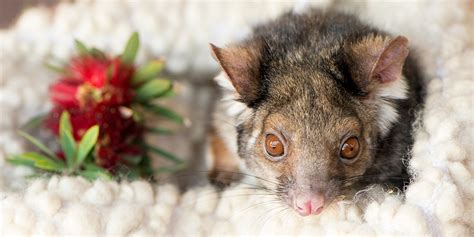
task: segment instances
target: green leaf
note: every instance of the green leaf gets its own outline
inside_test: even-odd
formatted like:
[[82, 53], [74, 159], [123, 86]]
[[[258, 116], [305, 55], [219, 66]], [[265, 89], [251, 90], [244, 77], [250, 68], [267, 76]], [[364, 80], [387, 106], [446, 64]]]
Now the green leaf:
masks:
[[33, 117], [26, 122], [22, 127], [22, 129], [30, 129], [38, 127], [39, 125], [43, 123], [45, 116], [46, 115], [42, 114]]
[[29, 160], [21, 159], [16, 156], [12, 156], [12, 157], [7, 158], [7, 161], [12, 164], [15, 165], [29, 166], [30, 167], [35, 168], [34, 163], [35, 165], [35, 162], [31, 160]]
[[153, 169], [153, 173], [159, 174], [162, 173], [173, 173], [183, 169], [187, 166], [184, 165], [176, 165], [178, 166], [170, 167], [159, 167], [155, 169]]
[[57, 159], [59, 159], [51, 150], [38, 140], [30, 135], [24, 132], [20, 131], [19, 130], [19, 135], [20, 135], [26, 139], [31, 143], [42, 151], [46, 154]]
[[54, 174], [55, 173], [34, 173], [29, 175], [28, 176], [27, 174], [26, 179], [29, 179], [48, 178], [52, 177]]
[[132, 34], [132, 35], [129, 39], [121, 56], [122, 59], [124, 63], [131, 65], [133, 64], [139, 48], [139, 36], [137, 32], [136, 32]]
[[95, 58], [102, 59], [106, 59], [107, 57], [105, 53], [99, 49], [94, 47], [92, 49], [91, 47], [90, 54]]
[[99, 127], [98, 125], [94, 125], [86, 131], [80, 142], [77, 150], [77, 154], [75, 163], [76, 167], [79, 167], [85, 159], [96, 143], [99, 135]]
[[164, 79], [155, 79], [145, 83], [145, 84], [141, 86], [136, 90], [136, 94], [134, 98], [135, 101], [140, 102], [146, 102], [153, 98], [157, 97], [166, 92], [172, 88], [172, 84], [171, 81]]
[[170, 88], [170, 89], [157, 97], [162, 98], [167, 98], [175, 96], [176, 94], [175, 90], [172, 89], [174, 88]]
[[49, 171], [54, 171], [59, 172], [63, 171], [64, 167], [65, 166], [61, 163], [45, 156], [32, 152], [22, 154], [13, 156], [9, 160], [10, 163], [30, 166], [32, 167]]
[[115, 169], [115, 176], [121, 178], [119, 179], [135, 180], [139, 178], [140, 178], [142, 171], [139, 167], [133, 166], [129, 166], [121, 165]]
[[181, 164], [182, 162], [181, 160], [171, 153], [160, 148], [151, 146], [149, 145], [145, 145], [145, 146], [148, 150], [157, 154], [168, 160], [173, 162], [177, 164]]
[[128, 180], [135, 180], [140, 178], [141, 174], [140, 170], [138, 168], [134, 168], [134, 167], [130, 169], [126, 175]]
[[94, 170], [92, 171], [100, 170], [105, 172], [109, 172], [108, 171], [101, 167], [96, 165], [97, 164], [91, 163], [84, 163], [83, 165], [85, 170]]
[[89, 54], [89, 50], [88, 49], [83, 42], [80, 41], [76, 39], [74, 40], [76, 49], [79, 53], [81, 55], [87, 55]]
[[76, 153], [76, 147], [77, 145], [75, 140], [72, 134], [72, 126], [70, 120], [70, 116], [68, 112], [64, 111], [61, 115], [60, 119], [59, 132], [59, 142], [63, 151], [65, 155], [68, 167], [71, 168], [74, 166], [74, 160]]
[[144, 66], [138, 69], [138, 71], [134, 73], [133, 77], [132, 78], [132, 83], [133, 85], [137, 85], [152, 79], [156, 77], [160, 72], [164, 66], [164, 61], [162, 60], [155, 60], [150, 62]]
[[132, 115], [133, 120], [137, 123], [141, 123], [144, 119], [142, 114], [137, 112], [134, 112]]
[[74, 166], [75, 162], [74, 162], [77, 149], [77, 145], [71, 133], [71, 132], [64, 131], [60, 131], [60, 144], [63, 151], [65, 155], [68, 167], [72, 168]]
[[65, 74], [66, 70], [65, 71], [64, 66], [58, 65], [53, 64], [52, 62], [48, 62], [44, 63], [45, 67], [51, 71], [59, 74]]
[[142, 161], [143, 157], [140, 155], [138, 156], [123, 156], [123, 159], [129, 163], [129, 164], [133, 165], [137, 165]]
[[112, 175], [106, 170], [100, 167], [93, 164], [86, 164], [85, 166], [85, 170], [79, 171], [78, 173], [85, 178], [92, 181], [97, 179], [98, 178], [107, 179], [105, 180], [110, 180], [112, 179]]
[[70, 132], [71, 134], [72, 130], [72, 126], [70, 120], [70, 116], [68, 112], [69, 111], [64, 111], [61, 113], [59, 129], [63, 131]]
[[162, 116], [171, 120], [177, 123], [182, 124], [184, 123], [184, 120], [180, 115], [173, 111], [169, 109], [158, 105], [152, 104], [146, 104], [148, 105], [144, 105], [144, 106], [147, 110], [156, 114]]
[[173, 131], [168, 129], [155, 127], [148, 127], [147, 126], [146, 131], [152, 133], [159, 135], [172, 135], [173, 133]]
[[152, 166], [151, 164], [150, 157], [146, 154], [145, 153], [140, 164], [139, 165], [140, 169], [148, 174], [152, 174], [152, 170], [153, 171], [151, 167]]

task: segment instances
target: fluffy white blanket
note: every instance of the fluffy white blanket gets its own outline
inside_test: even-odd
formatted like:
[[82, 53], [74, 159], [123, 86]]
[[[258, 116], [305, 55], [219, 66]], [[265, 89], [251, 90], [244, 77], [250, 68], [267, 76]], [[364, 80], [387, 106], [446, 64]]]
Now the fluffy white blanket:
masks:
[[[414, 177], [404, 196], [377, 189], [367, 191], [369, 199], [366, 207], [362, 208], [350, 201], [335, 203], [319, 216], [302, 218], [272, 201], [272, 197], [256, 193], [242, 185], [233, 187], [222, 193], [215, 192], [211, 186], [190, 189], [181, 195], [173, 185], [154, 185], [144, 181], [122, 183], [98, 181], [90, 183], [80, 178], [56, 177], [46, 180], [25, 181], [23, 177], [28, 171], [5, 163], [5, 155], [23, 151], [23, 143], [14, 131], [32, 114], [49, 109], [46, 97], [47, 85], [53, 78], [41, 65], [51, 55], [65, 59], [72, 51], [72, 38], [77, 37], [112, 52], [119, 52], [128, 35], [136, 29], [141, 33], [143, 44], [140, 61], [160, 54], [167, 57], [169, 70], [174, 73], [202, 73], [215, 70], [206, 45], [209, 40], [220, 45], [244, 34], [255, 21], [272, 18], [295, 3], [289, 2], [277, 4], [265, 3], [220, 3], [170, 2], [166, 3], [123, 1], [79, 1], [74, 4], [60, 4], [54, 11], [38, 8], [31, 9], [24, 13], [13, 28], [0, 32], [0, 115], [0, 232], [2, 236], [25, 235], [104, 235], [161, 236], [165, 235], [194, 236], [250, 234], [255, 235], [350, 235], [473, 236], [474, 228], [474, 95], [473, 59], [474, 55], [472, 6], [468, 2], [442, 1], [380, 2], [379, 1], [328, 1], [313, 3], [322, 7], [335, 7], [357, 12], [376, 25], [407, 36], [420, 55], [427, 74], [428, 96], [423, 115], [417, 125], [413, 157], [409, 164]], [[297, 8], [304, 11], [306, 4], [298, 1]]]

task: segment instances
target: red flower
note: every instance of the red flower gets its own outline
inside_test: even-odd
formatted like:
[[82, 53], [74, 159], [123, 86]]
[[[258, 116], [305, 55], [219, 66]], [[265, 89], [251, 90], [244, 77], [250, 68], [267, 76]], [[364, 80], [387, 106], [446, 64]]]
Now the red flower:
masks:
[[73, 78], [77, 79], [81, 81], [86, 82], [93, 86], [97, 88], [102, 88], [106, 84], [107, 72], [108, 67], [109, 69], [110, 62], [109, 60], [90, 56], [84, 56], [82, 57], [74, 58], [72, 59], [68, 70], [71, 72]]
[[46, 121], [46, 126], [52, 130], [54, 134], [58, 135], [59, 129], [59, 120], [61, 113], [65, 110], [69, 111], [74, 137], [78, 142], [88, 128], [98, 124], [100, 128], [100, 132], [96, 154], [96, 163], [105, 168], [111, 169], [121, 162], [123, 156], [142, 154], [142, 150], [134, 144], [141, 137], [143, 130], [142, 125], [136, 122], [128, 111], [134, 95], [130, 83], [134, 71], [133, 67], [122, 63], [120, 58], [109, 59], [100, 57], [82, 56], [71, 60], [70, 65], [66, 68], [68, 73], [56, 83], [50, 87], [50, 94], [54, 107]]
[[50, 87], [50, 92], [51, 98], [54, 104], [61, 105], [64, 107], [74, 107], [79, 105], [79, 103], [76, 97], [79, 85], [78, 81], [68, 80], [61, 80], [55, 84]]
[[88, 106], [101, 103], [111, 105], [126, 104], [130, 103], [133, 97], [133, 91], [130, 87], [130, 81], [134, 71], [133, 67], [128, 65], [122, 64], [120, 58], [110, 59], [87, 56], [77, 57], [72, 59], [70, 64], [67, 68], [67, 74], [59, 81], [51, 86], [50, 91], [50, 95], [54, 104], [58, 106], [68, 108], [72, 106]]

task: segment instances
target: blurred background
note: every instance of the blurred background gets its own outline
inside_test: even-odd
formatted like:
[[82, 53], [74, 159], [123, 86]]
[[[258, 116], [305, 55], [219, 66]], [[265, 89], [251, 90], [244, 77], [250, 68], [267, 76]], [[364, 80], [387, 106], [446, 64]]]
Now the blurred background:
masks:
[[24, 9], [31, 7], [39, 6], [50, 7], [55, 5], [59, 1], [55, 0], [0, 0], [0, 28], [6, 28], [10, 26], [14, 22]]

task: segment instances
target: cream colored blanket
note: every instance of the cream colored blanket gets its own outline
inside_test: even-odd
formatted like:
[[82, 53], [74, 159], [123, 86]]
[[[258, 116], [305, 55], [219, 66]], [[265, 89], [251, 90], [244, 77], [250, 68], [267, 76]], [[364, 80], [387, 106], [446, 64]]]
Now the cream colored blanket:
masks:
[[78, 1], [73, 4], [60, 4], [54, 11], [38, 8], [30, 9], [22, 15], [15, 26], [0, 33], [0, 236], [30, 235], [131, 236], [215, 236], [244, 234], [253, 235], [315, 235], [338, 236], [342, 235], [377, 236], [395, 235], [406, 236], [474, 236], [474, 78], [473, 11], [468, 2], [456, 1], [439, 1], [383, 2], [355, 1], [328, 1], [309, 3], [321, 7], [334, 7], [358, 13], [369, 21], [393, 32], [407, 36], [413, 47], [417, 49], [427, 73], [428, 95], [425, 109], [417, 127], [413, 156], [409, 164], [414, 177], [404, 196], [377, 189], [367, 191], [369, 198], [367, 207], [361, 208], [349, 201], [335, 203], [319, 216], [302, 218], [272, 201], [271, 197], [256, 194], [241, 184], [221, 193], [216, 193], [211, 186], [197, 187], [180, 194], [174, 185], [156, 185], [143, 181], [128, 183], [98, 181], [90, 183], [80, 178], [64, 177], [26, 181], [23, 176], [30, 172], [23, 168], [13, 167], [5, 162], [6, 155], [23, 151], [25, 143], [14, 133], [20, 124], [39, 111], [48, 110], [47, 86], [54, 77], [44, 69], [42, 64], [50, 55], [66, 59], [71, 53], [73, 36], [114, 53], [119, 52], [124, 42], [132, 31], [139, 30], [143, 44], [139, 60], [143, 61], [157, 55], [164, 55], [168, 60], [168, 68], [172, 73], [209, 72], [216, 69], [205, 44], [210, 41], [221, 45], [245, 34], [253, 23], [274, 17], [286, 9], [293, 8], [302, 12], [308, 7], [306, 1], [271, 3], [172, 2], [98, 1]]

